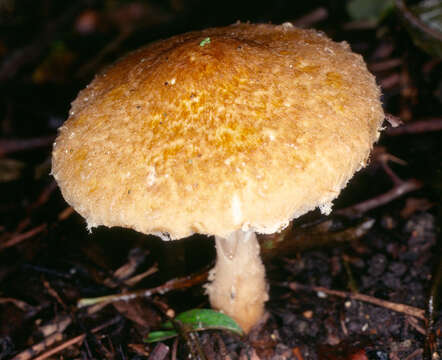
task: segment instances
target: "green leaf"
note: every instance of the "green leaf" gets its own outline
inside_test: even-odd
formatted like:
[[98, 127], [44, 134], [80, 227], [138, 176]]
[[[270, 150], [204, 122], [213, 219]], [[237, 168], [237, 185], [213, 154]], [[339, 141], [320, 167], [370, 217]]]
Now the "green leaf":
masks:
[[163, 331], [158, 331], [150, 332], [146, 338], [145, 337], [144, 342], [150, 343], [155, 342], [163, 341], [174, 337], [178, 335], [176, 331], [172, 330], [161, 330]]
[[397, 2], [397, 7], [405, 26], [411, 37], [414, 44], [430, 54], [438, 57], [442, 57], [442, 2], [433, 0], [425, 0], [418, 3], [412, 7], [407, 7], [406, 2], [401, 0]]
[[[226, 315], [216, 311], [208, 309], [194, 309], [181, 313], [175, 317], [175, 321], [179, 321], [187, 331], [200, 331], [212, 329], [225, 330], [229, 331], [241, 336], [245, 333], [233, 319]], [[143, 341], [148, 342], [152, 342], [161, 341], [178, 335], [174, 328], [172, 321], [164, 322], [161, 327], [163, 330], [149, 333], [148, 337]]]
[[385, 17], [393, 8], [393, 0], [350, 0], [347, 4], [347, 10], [350, 16], [354, 20], [363, 20], [372, 21], [377, 23]]
[[[194, 309], [182, 313], [176, 316], [175, 320], [180, 321], [183, 325], [187, 325], [193, 331], [197, 331], [209, 329], [215, 329], [226, 330], [230, 331], [239, 335], [243, 335], [243, 331], [235, 321], [230, 317], [222, 313], [213, 310], [207, 309]], [[173, 329], [173, 325], [171, 321], [168, 321], [162, 325], [162, 329]]]

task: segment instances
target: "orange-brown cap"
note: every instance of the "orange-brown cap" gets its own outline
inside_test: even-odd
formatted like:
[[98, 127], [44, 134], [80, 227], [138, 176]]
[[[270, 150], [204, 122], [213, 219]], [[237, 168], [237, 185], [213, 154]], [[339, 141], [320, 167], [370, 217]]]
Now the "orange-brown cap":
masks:
[[98, 75], [73, 103], [69, 118], [61, 129], [53, 149], [53, 173], [65, 198], [87, 221], [89, 228], [100, 225], [128, 227], [147, 234], [169, 234], [171, 239], [183, 238], [194, 233], [211, 234], [224, 237], [238, 229], [251, 230], [261, 233], [273, 233], [285, 227], [291, 219], [317, 207], [326, 212], [354, 172], [366, 164], [373, 142], [377, 140], [384, 116], [380, 100], [380, 91], [360, 55], [353, 54], [346, 43], [335, 43], [318, 31], [298, 29], [290, 25], [239, 24], [193, 32], [153, 43], [128, 55]]

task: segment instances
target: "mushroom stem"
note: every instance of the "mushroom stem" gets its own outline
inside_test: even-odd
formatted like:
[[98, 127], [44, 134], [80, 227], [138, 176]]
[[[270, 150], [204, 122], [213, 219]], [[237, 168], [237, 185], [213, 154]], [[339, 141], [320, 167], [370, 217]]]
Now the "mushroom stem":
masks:
[[216, 243], [217, 257], [216, 265], [211, 271], [209, 277], [211, 283], [207, 285], [207, 290], [212, 307], [221, 311], [233, 318], [242, 328], [247, 333], [257, 323], [262, 316], [264, 311], [264, 304], [268, 299], [267, 286], [265, 276], [265, 269], [260, 257], [260, 249], [255, 232], [246, 232], [239, 230], [224, 238], [216, 236], [215, 239]]

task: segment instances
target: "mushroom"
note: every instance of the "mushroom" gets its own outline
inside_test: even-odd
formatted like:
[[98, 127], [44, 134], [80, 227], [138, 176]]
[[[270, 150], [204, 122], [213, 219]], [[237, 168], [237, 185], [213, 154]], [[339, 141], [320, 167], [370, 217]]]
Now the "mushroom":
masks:
[[346, 42], [335, 43], [318, 31], [299, 29], [288, 23], [280, 25], [238, 23], [230, 26], [192, 32], [155, 42], [131, 53], [100, 73], [72, 104], [69, 118], [60, 129], [53, 150], [52, 171], [67, 202], [86, 219], [89, 229], [100, 225], [127, 227], [146, 234], [156, 234], [164, 240], [182, 239], [196, 233], [216, 236], [217, 262], [211, 273], [207, 290], [212, 306], [233, 317], [246, 332], [261, 318], [268, 295], [264, 268], [260, 256], [256, 233], [269, 234], [285, 229], [291, 220], [317, 207], [325, 214], [330, 212], [333, 201], [355, 172], [366, 164], [373, 142], [377, 140], [384, 116], [380, 100], [380, 91], [360, 55], [352, 53]]

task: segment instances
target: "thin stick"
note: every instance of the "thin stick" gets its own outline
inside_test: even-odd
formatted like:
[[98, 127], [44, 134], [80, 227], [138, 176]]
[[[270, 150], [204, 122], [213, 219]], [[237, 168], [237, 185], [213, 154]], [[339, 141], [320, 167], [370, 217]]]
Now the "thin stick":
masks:
[[35, 344], [29, 348], [27, 350], [23, 351], [13, 358], [12, 360], [28, 360], [32, 359], [34, 355], [41, 352], [41, 351], [57, 342], [61, 341], [63, 338], [63, 334], [59, 332], [56, 333], [46, 337], [44, 340], [36, 344]]
[[154, 348], [152, 352], [149, 357], [150, 360], [164, 360], [168, 354], [169, 352], [169, 346], [168, 346], [163, 343], [158, 343]]
[[59, 221], [63, 221], [65, 220], [73, 214], [74, 214], [75, 211], [74, 210], [72, 207], [68, 206], [62, 211], [58, 214], [58, 219]]
[[190, 287], [202, 283], [206, 281], [208, 276], [208, 272], [204, 270], [204, 272], [194, 275], [187, 276], [182, 278], [173, 279], [157, 287], [150, 289], [111, 295], [93, 298], [84, 298], [79, 300], [77, 304], [78, 308], [94, 305], [101, 303], [109, 303], [119, 301], [127, 301], [132, 300], [136, 298], [143, 297], [149, 297], [155, 294], [163, 294], [170, 291]]
[[386, 308], [393, 311], [401, 313], [418, 318], [424, 320], [426, 319], [425, 315], [425, 311], [422, 309], [407, 305], [388, 301], [380, 299], [370, 296], [358, 293], [353, 293], [344, 291], [334, 290], [329, 289], [324, 287], [316, 286], [310, 286], [301, 284], [294, 282], [290, 282], [286, 283], [282, 283], [281, 285], [289, 288], [294, 291], [304, 290], [305, 291], [321, 292], [326, 294], [331, 295], [337, 296], [343, 298], [348, 298], [365, 302], [382, 307]]
[[0, 304], [11, 303], [17, 307], [21, 310], [25, 312], [31, 311], [33, 307], [24, 301], [9, 297], [0, 297]]
[[292, 24], [298, 27], [302, 27], [307, 28], [313, 26], [314, 24], [324, 20], [328, 17], [328, 12], [326, 8], [324, 7], [320, 7], [304, 15], [299, 18], [292, 21]]
[[387, 129], [382, 133], [388, 136], [397, 136], [402, 135], [423, 133], [427, 132], [442, 131], [442, 118], [427, 118], [408, 123], [398, 127], [390, 128]]
[[404, 360], [411, 360], [417, 357], [422, 355], [423, 353], [423, 349], [418, 349], [416, 350], [405, 358]]
[[391, 58], [386, 60], [378, 62], [374, 62], [368, 65], [370, 71], [374, 72], [378, 72], [390, 70], [401, 65], [402, 65], [403, 61], [401, 58]]
[[386, 204], [405, 194], [422, 188], [423, 184], [416, 179], [410, 179], [406, 181], [402, 181], [397, 185], [388, 191], [382, 194], [375, 197], [354, 205], [350, 206], [346, 208], [340, 209], [333, 213], [346, 216], [358, 216], [368, 211]]
[[124, 281], [125, 285], [132, 287], [142, 280], [143, 279], [157, 272], [158, 270], [158, 266], [157, 264], [153, 264], [155, 265], [153, 266], [144, 272], [140, 274], [134, 276]]
[[18, 234], [14, 234], [7, 240], [1, 243], [0, 244], [0, 251], [1, 251], [7, 248], [14, 246], [23, 241], [33, 237], [34, 236], [42, 232], [46, 229], [47, 225], [46, 224], [42, 224], [24, 233]]
[[416, 331], [425, 336], [426, 334], [426, 333], [425, 329], [421, 326], [420, 325], [417, 318], [415, 318], [410, 316], [406, 318], [406, 323], [415, 329]]
[[49, 184], [45, 187], [36, 200], [30, 204], [27, 208], [27, 212], [29, 213], [30, 211], [34, 210], [48, 202], [49, 199], [52, 194], [58, 187], [56, 181], [52, 179]]
[[3, 156], [7, 154], [28, 150], [32, 150], [36, 148], [47, 147], [51, 146], [55, 139], [55, 135], [48, 135], [50, 136], [39, 137], [27, 139], [0, 139], [0, 156]]
[[175, 338], [173, 344], [172, 349], [171, 360], [177, 360], [177, 354], [178, 342], [178, 338]]
[[385, 90], [393, 88], [399, 85], [400, 81], [400, 75], [397, 73], [392, 73], [392, 74], [380, 79], [380, 84], [381, 88], [385, 91]]
[[294, 348], [293, 348], [292, 352], [295, 358], [295, 360], [304, 360], [304, 359], [299, 348], [300, 347], [296, 347]]
[[99, 67], [99, 65], [106, 56], [111, 53], [118, 49], [123, 42], [131, 35], [134, 29], [130, 28], [128, 30], [124, 30], [119, 33], [115, 39], [108, 44], [94, 57], [88, 62], [80, 67], [76, 74], [76, 76], [81, 78], [87, 76], [87, 74]]
[[[70, 346], [81, 342], [85, 339], [86, 335], [87, 334], [81, 334], [67, 341], [52, 349], [33, 359], [34, 360], [42, 360], [46, 359], [55, 354], [65, 349]], [[120, 320], [120, 318], [119, 317], [115, 317], [109, 321], [99, 326], [98, 326], [91, 330], [92, 334], [100, 331], [107, 327], [108, 327], [114, 324]]]
[[29, 348], [21, 352], [14, 357], [13, 360], [29, 360], [46, 349], [54, 344], [63, 340], [63, 333], [66, 328], [70, 325], [72, 320], [69, 316], [63, 316], [56, 321], [49, 323], [45, 325], [40, 328], [41, 333], [44, 335], [44, 339], [40, 342], [33, 345]]

